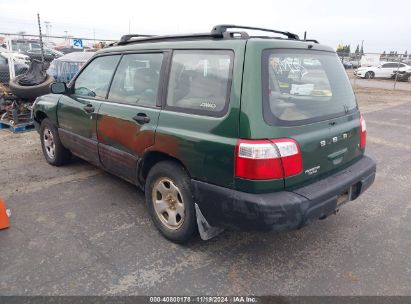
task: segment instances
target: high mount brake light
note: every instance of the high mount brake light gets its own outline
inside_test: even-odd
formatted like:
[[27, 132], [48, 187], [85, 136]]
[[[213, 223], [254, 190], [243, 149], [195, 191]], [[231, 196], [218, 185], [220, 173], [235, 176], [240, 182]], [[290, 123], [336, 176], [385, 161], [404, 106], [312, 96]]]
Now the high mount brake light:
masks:
[[362, 114], [360, 114], [360, 146], [359, 144], [360, 149], [365, 149], [366, 145], [366, 123], [364, 119]]
[[262, 180], [273, 179], [279, 179], [295, 175], [301, 173], [303, 168], [302, 163], [302, 158], [298, 143], [292, 139], [253, 140], [243, 140], [241, 139], [237, 142], [235, 154], [235, 176], [246, 179]]

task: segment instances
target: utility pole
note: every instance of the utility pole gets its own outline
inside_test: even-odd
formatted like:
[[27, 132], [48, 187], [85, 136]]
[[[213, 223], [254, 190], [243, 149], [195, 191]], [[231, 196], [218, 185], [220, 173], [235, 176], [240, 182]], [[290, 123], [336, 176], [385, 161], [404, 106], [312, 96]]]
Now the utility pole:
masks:
[[43, 64], [45, 60], [44, 59], [44, 51], [42, 37], [41, 27], [40, 16], [38, 12], [37, 14], [38, 22], [39, 32], [39, 36], [41, 52], [41, 58]]
[[44, 21], [44, 22], [46, 29], [46, 35], [47, 37], [50, 36], [50, 29], [51, 25], [49, 21]]
[[399, 71], [401, 59], [402, 59], [402, 55], [400, 55], [400, 59], [398, 60], [397, 69], [395, 75], [394, 84], [393, 88], [394, 90], [396, 89], [396, 85]]

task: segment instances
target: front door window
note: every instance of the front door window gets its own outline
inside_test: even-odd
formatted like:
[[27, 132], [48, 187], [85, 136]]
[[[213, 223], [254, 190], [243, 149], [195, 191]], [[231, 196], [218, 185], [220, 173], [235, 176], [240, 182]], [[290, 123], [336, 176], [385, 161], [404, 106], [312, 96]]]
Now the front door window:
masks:
[[99, 57], [93, 60], [81, 73], [78, 77], [75, 82], [74, 89], [74, 94], [80, 96], [84, 96], [96, 98], [101, 99], [105, 99], [109, 86], [110, 82], [118, 61], [120, 56], [118, 54], [114, 56], [105, 56]]

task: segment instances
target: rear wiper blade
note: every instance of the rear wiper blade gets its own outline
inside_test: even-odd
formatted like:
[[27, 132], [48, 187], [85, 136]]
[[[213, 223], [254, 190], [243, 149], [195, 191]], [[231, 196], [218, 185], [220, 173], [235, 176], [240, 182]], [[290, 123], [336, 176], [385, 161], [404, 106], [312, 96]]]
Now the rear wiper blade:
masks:
[[343, 105], [345, 113], [348, 113], [349, 112], [349, 108], [346, 103], [345, 105], [344, 103], [344, 107]]

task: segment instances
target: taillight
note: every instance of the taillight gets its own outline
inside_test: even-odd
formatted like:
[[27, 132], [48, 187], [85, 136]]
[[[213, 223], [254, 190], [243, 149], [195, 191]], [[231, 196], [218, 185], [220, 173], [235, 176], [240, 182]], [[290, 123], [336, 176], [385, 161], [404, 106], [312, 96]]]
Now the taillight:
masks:
[[366, 143], [366, 123], [364, 119], [362, 114], [360, 114], [360, 149], [365, 149]]
[[273, 179], [279, 179], [301, 173], [303, 168], [300, 150], [297, 142], [291, 139], [256, 140], [243, 140], [241, 139], [237, 142], [235, 154], [235, 176], [246, 179], [262, 180]]

